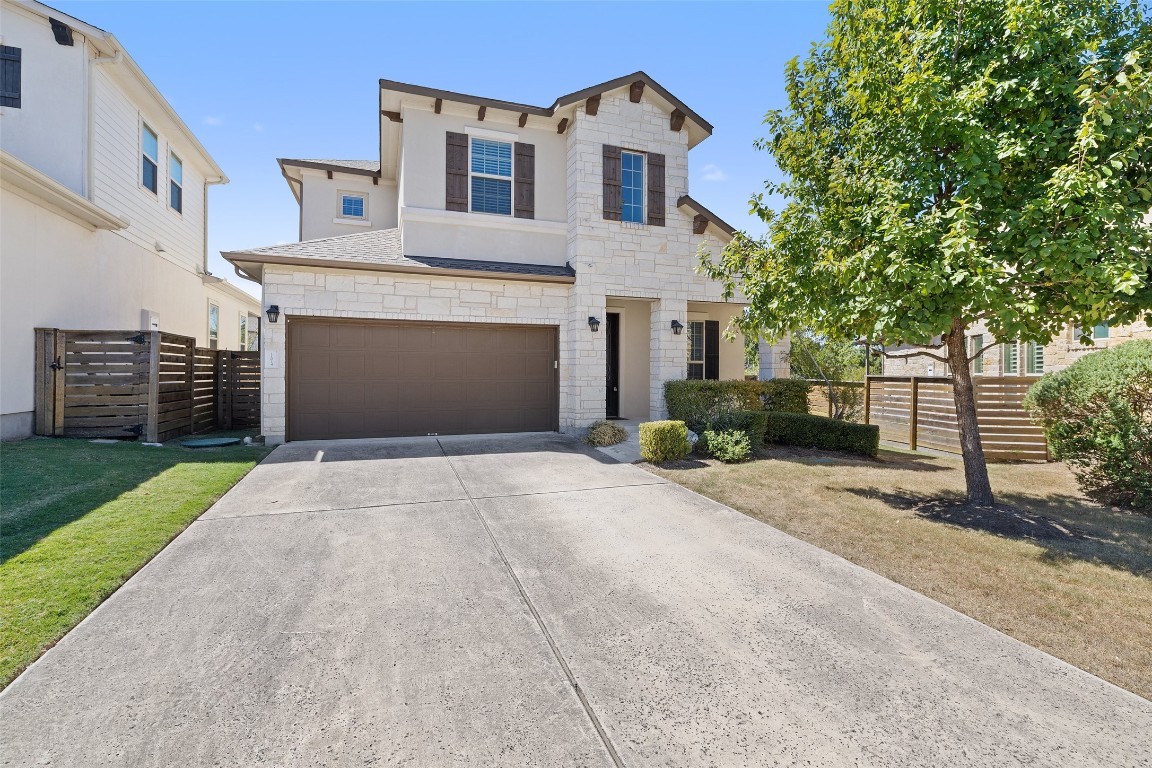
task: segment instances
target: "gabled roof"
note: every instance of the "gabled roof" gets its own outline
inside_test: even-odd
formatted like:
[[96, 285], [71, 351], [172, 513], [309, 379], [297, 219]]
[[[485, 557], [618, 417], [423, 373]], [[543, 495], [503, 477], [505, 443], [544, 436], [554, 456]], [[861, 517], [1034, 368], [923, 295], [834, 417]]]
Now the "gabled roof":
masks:
[[393, 228], [221, 253], [224, 258], [234, 264], [240, 272], [247, 272], [246, 277], [259, 281], [259, 268], [252, 269], [253, 265], [276, 264], [375, 271], [400, 272], [449, 276], [463, 276], [570, 283], [575, 281], [575, 273], [570, 266], [556, 266], [482, 260], [409, 256], [404, 254], [399, 228]]
[[552, 118], [557, 112], [594, 96], [620, 88], [640, 84], [656, 93], [675, 110], [681, 112], [686, 120], [691, 121], [706, 136], [712, 134], [712, 125], [642, 70], [556, 98], [549, 108], [501, 100], [384, 79], [379, 80], [382, 91], [418, 95], [450, 102], [468, 104], [527, 115]]

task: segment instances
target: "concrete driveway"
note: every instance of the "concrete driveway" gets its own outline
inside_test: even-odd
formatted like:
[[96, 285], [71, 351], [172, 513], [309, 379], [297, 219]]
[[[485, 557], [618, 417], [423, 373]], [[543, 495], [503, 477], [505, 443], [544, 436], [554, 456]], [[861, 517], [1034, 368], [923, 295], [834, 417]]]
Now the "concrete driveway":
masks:
[[553, 435], [289, 444], [284, 445], [0, 696], [2, 765], [126, 766], [483, 766], [972, 765], [1132, 766], [1152, 763], [1152, 704], [847, 562], [645, 472]]

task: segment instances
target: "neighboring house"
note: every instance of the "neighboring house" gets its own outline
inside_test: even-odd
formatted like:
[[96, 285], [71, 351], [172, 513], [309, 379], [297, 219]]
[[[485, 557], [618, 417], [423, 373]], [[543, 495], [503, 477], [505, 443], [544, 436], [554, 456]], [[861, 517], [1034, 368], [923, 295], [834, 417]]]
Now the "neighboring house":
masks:
[[[1134, 339], [1152, 339], [1152, 330], [1143, 320], [1130, 325], [1113, 327], [1105, 324], [1086, 329], [1071, 324], [1058, 336], [1043, 345], [1018, 341], [999, 343], [981, 323], [973, 326], [967, 331], [967, 345], [970, 357], [983, 348], [983, 353], [969, 364], [973, 375], [995, 376], [1036, 375], [1061, 370], [1087, 354]], [[884, 361], [884, 375], [903, 376], [946, 376], [951, 373], [947, 364], [922, 355], [903, 357], [918, 348], [911, 346], [888, 349], [889, 356]], [[1089, 346], [1081, 341], [1086, 335], [1094, 342]]]
[[663, 383], [676, 378], [743, 378], [744, 340], [726, 340], [723, 332], [744, 305], [723, 301], [721, 286], [696, 272], [700, 245], [718, 253], [734, 230], [688, 195], [689, 150], [711, 135], [712, 126], [646, 74], [639, 72], [559, 98], [546, 108], [383, 80], [379, 83], [380, 160], [280, 160], [280, 167], [300, 207], [300, 243], [224, 253], [240, 273], [263, 284], [265, 309], [275, 305], [282, 319], [264, 327], [263, 430], [268, 440], [578, 429], [606, 416], [646, 420], [664, 415]]
[[247, 348], [259, 334], [260, 303], [243, 291], [206, 273], [206, 187], [227, 182], [222, 172], [181, 119], [112, 35], [39, 3], [3, 1], [0, 16], [0, 396], [0, 435], [7, 439], [29, 436], [32, 431], [34, 327], [54, 327], [75, 330], [156, 329], [197, 338], [197, 344], [225, 349]]

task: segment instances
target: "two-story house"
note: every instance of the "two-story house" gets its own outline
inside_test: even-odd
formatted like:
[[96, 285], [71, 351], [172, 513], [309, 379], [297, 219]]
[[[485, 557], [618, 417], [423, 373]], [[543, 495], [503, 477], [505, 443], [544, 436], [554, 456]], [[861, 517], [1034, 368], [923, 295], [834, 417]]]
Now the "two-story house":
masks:
[[262, 283], [265, 309], [278, 313], [279, 321], [266, 325], [263, 340], [263, 430], [268, 441], [356, 437], [578, 429], [602, 418], [654, 419], [664, 415], [663, 383], [678, 378], [743, 378], [744, 342], [723, 333], [743, 304], [723, 301], [721, 287], [695, 271], [700, 244], [718, 253], [734, 230], [688, 195], [689, 151], [712, 133], [711, 124], [641, 71], [564, 96], [546, 108], [381, 80], [379, 160], [279, 160], [282, 172], [300, 207], [299, 243], [225, 252], [240, 274]]
[[223, 172], [113, 35], [37, 2], [3, 0], [0, 10], [0, 393], [0, 434], [5, 440], [29, 436], [33, 425], [34, 327], [53, 327], [74, 330], [160, 330], [195, 337], [201, 346], [223, 349], [255, 348], [261, 304], [241, 289], [207, 273], [207, 187], [227, 182]]

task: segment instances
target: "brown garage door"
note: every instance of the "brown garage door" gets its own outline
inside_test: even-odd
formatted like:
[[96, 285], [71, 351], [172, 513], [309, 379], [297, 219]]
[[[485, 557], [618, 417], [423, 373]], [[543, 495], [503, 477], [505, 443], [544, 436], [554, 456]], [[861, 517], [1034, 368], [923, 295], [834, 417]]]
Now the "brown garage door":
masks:
[[287, 439], [293, 440], [557, 430], [558, 422], [557, 331], [556, 327], [288, 318]]

